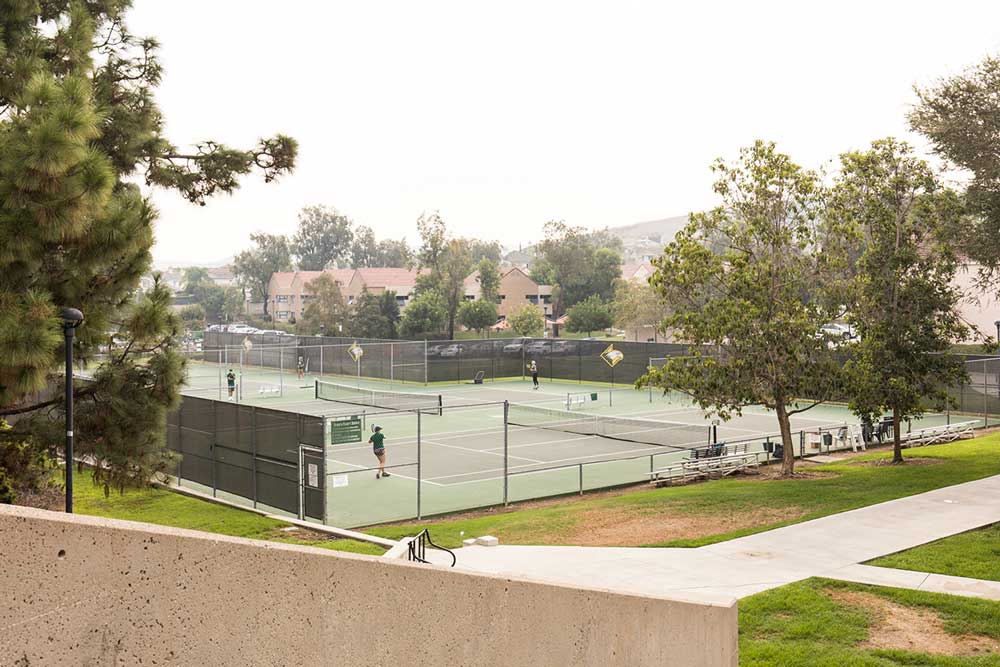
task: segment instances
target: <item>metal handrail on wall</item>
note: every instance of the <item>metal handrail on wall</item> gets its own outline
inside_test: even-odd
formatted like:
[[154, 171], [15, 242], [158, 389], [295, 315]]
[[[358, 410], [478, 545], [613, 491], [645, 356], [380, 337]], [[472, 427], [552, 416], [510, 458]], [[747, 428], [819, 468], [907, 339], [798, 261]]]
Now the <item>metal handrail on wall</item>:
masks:
[[426, 559], [426, 551], [428, 546], [448, 553], [452, 559], [451, 567], [455, 566], [458, 561], [454, 552], [436, 544], [431, 540], [428, 529], [423, 529], [420, 533], [411, 540], [408, 545], [408, 560], [412, 562], [418, 562], [428, 564], [430, 561]]

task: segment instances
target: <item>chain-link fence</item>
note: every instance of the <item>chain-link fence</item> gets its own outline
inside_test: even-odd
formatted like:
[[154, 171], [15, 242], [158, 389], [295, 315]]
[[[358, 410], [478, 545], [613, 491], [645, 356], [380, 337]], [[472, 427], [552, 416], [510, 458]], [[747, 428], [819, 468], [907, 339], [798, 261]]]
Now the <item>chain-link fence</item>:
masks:
[[185, 395], [180, 407], [167, 416], [167, 446], [179, 456], [174, 472], [179, 484], [192, 487], [215, 496], [237, 501], [248, 501], [254, 507], [284, 512], [300, 517], [325, 521], [325, 447], [324, 418]]

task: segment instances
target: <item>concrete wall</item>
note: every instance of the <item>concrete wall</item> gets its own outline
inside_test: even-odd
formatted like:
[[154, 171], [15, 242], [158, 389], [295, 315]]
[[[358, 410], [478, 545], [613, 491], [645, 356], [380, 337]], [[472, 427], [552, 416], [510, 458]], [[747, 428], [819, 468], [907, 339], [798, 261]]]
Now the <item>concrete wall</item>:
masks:
[[446, 569], [140, 524], [0, 505], [0, 655], [4, 664], [37, 665], [506, 665], [667, 665], [691, 667], [737, 664], [737, 616], [734, 604], [713, 605], [640, 597], [463, 573]]

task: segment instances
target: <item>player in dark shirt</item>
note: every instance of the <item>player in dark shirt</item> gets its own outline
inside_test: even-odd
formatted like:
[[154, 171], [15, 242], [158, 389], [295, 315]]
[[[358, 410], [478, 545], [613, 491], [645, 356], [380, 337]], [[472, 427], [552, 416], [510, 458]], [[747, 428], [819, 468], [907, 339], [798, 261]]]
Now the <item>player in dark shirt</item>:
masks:
[[368, 442], [373, 445], [373, 452], [379, 462], [379, 468], [376, 474], [376, 479], [383, 477], [390, 477], [389, 473], [384, 471], [385, 461], [385, 450], [384, 441], [385, 437], [380, 426], [373, 426], [373, 433]]

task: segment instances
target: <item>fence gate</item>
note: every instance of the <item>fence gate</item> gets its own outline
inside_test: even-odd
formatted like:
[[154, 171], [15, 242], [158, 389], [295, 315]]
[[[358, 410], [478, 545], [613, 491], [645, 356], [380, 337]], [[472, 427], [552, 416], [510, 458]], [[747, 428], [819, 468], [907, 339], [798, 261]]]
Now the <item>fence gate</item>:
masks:
[[325, 510], [326, 506], [325, 495], [325, 463], [323, 449], [300, 444], [299, 451], [300, 490], [299, 515], [300, 519], [310, 518], [325, 522]]

